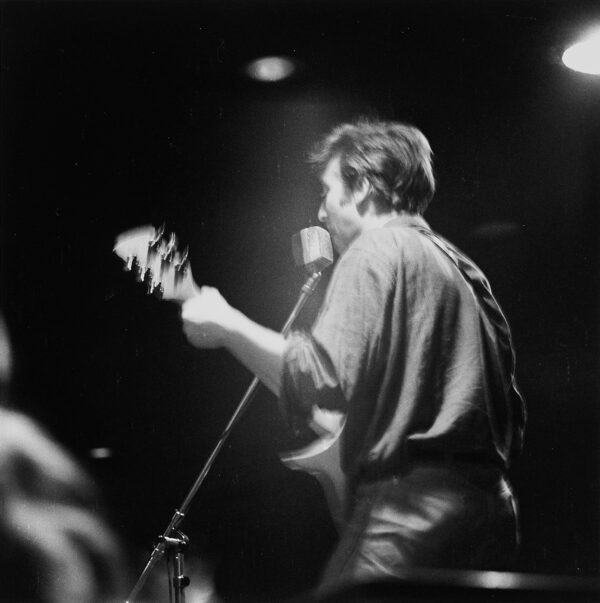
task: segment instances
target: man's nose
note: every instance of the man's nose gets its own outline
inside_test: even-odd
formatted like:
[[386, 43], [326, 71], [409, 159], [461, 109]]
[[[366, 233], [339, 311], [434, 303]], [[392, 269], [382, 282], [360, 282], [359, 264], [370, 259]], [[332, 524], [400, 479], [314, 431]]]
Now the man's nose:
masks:
[[318, 214], [318, 220], [321, 222], [325, 222], [327, 215], [326, 210], [325, 212], [324, 202], [322, 202], [319, 207]]

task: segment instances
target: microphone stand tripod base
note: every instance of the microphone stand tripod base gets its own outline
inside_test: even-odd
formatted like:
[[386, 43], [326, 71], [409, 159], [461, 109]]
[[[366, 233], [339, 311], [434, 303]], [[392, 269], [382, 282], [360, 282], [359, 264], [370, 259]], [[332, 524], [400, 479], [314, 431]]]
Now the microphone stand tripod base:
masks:
[[159, 540], [166, 545], [166, 551], [167, 555], [173, 552], [175, 553], [175, 574], [172, 579], [172, 583], [174, 590], [174, 599], [175, 603], [185, 603], [185, 594], [184, 590], [190, 583], [190, 578], [184, 575], [184, 555], [189, 543], [189, 538], [184, 534], [177, 530], [179, 537], [175, 538], [171, 537], [159, 536]]

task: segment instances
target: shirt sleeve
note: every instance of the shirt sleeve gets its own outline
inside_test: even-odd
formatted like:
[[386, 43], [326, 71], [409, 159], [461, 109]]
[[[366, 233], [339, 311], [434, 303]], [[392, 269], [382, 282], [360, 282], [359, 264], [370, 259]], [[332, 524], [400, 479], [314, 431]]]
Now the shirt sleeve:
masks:
[[387, 305], [391, 297], [390, 292], [394, 282], [393, 271], [382, 258], [361, 246], [355, 245], [346, 251], [338, 263], [320, 312], [310, 333], [296, 332], [291, 335], [284, 359], [284, 367], [280, 405], [284, 415], [293, 428], [298, 426], [298, 420], [304, 421], [310, 416], [313, 406], [345, 412], [353, 404], [364, 404], [369, 397], [369, 390], [374, 388], [381, 370], [382, 346], [386, 345], [384, 325]]

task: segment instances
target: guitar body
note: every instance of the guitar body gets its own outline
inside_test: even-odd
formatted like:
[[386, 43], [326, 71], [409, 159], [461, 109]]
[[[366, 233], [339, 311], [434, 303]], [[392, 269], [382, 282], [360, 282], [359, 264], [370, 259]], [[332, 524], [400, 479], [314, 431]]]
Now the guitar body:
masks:
[[[313, 442], [301, 449], [281, 454], [280, 458], [284, 465], [291, 469], [304, 471], [315, 477], [323, 489], [328, 507], [336, 528], [341, 531], [345, 524], [348, 501], [348, 488], [347, 479], [341, 467], [341, 437], [344, 425], [344, 417], [339, 413], [331, 413], [316, 408], [311, 424], [315, 430], [321, 432], [321, 436]], [[327, 427], [322, 429], [323, 419], [327, 423]]]

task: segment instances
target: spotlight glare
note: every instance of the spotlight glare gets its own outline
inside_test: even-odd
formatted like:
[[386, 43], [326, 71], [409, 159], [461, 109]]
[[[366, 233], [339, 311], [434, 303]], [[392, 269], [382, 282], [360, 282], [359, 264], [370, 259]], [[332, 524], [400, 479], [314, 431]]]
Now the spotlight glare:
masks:
[[256, 80], [266, 82], [278, 82], [291, 76], [295, 70], [295, 65], [293, 61], [284, 57], [271, 56], [260, 58], [248, 64], [245, 71], [249, 77]]
[[566, 49], [562, 56], [562, 60], [565, 65], [571, 69], [583, 73], [595, 75], [600, 75], [600, 29], [593, 34], [581, 41]]

